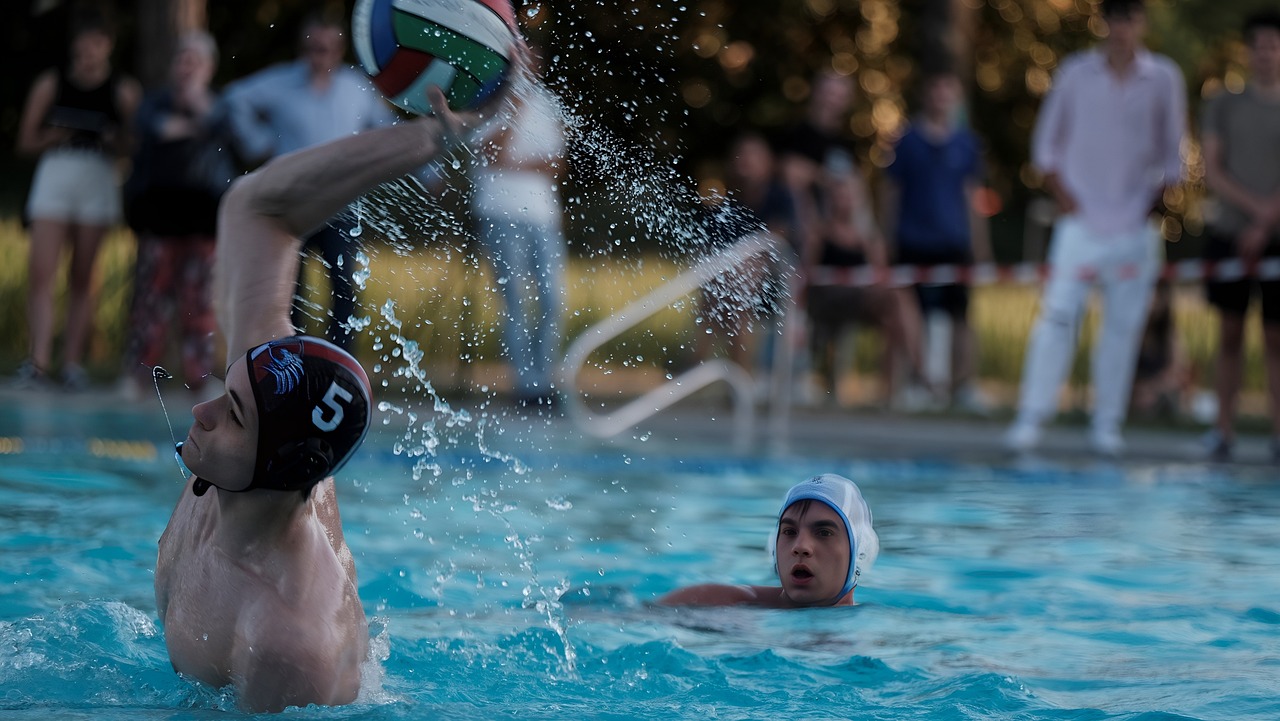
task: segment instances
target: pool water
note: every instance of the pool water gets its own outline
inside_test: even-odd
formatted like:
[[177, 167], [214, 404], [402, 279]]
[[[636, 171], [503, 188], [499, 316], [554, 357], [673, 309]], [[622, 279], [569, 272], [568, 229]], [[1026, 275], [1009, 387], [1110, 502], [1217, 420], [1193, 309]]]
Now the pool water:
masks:
[[[610, 445], [559, 436], [568, 428], [474, 414], [463, 424], [420, 425], [406, 432], [394, 411], [339, 480], [339, 495], [374, 640], [361, 697], [350, 707], [294, 709], [288, 717], [359, 719], [836, 719], [1274, 719], [1280, 717], [1280, 557], [1275, 540], [1280, 491], [1271, 474], [1185, 465], [1052, 464], [992, 465], [848, 458], [837, 454], [756, 458], [651, 441]], [[234, 697], [176, 676], [168, 661], [151, 594], [156, 545], [181, 484], [169, 455], [89, 439], [97, 437], [161, 441], [169, 432], [154, 410], [60, 408], [0, 411], [0, 434], [10, 439], [0, 460], [0, 718], [215, 718], [236, 710]], [[792, 611], [656, 608], [649, 602], [669, 589], [697, 582], [769, 583], [764, 541], [784, 490], [808, 473], [839, 472], [859, 482], [874, 514], [882, 554], [857, 591], [857, 608]], [[424, 454], [424, 437], [447, 440]]]

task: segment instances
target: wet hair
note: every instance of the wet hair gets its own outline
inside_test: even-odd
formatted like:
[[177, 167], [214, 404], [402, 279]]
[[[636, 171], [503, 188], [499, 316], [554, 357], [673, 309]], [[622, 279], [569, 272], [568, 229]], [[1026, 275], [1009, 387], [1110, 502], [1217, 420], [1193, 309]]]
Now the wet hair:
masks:
[[1145, 0], [1101, 0], [1100, 6], [1101, 14], [1104, 18], [1115, 18], [1119, 19], [1128, 18], [1136, 14], [1145, 13]]
[[1244, 22], [1242, 28], [1242, 35], [1245, 43], [1251, 45], [1260, 31], [1270, 30], [1280, 33], [1280, 12], [1272, 11], [1265, 11], [1250, 15]]

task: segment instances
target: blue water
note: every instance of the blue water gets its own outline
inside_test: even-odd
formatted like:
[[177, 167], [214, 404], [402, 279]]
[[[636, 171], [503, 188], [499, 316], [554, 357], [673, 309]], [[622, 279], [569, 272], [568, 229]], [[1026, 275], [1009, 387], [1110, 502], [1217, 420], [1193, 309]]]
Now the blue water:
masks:
[[[651, 442], [608, 445], [556, 438], [562, 427], [534, 429], [509, 419], [486, 426], [478, 416], [450, 438], [445, 424], [407, 434], [392, 421], [380, 429], [340, 481], [340, 500], [374, 640], [360, 700], [347, 708], [293, 710], [288, 717], [359, 719], [836, 719], [1280, 719], [1280, 551], [1275, 540], [1280, 494], [1272, 474], [1183, 465], [981, 465], [825, 456], [750, 458]], [[20, 719], [218, 718], [236, 710], [233, 697], [174, 675], [169, 665], [151, 594], [156, 542], [181, 485], [167, 454], [92, 441], [92, 437], [163, 440], [168, 432], [154, 411], [59, 409], [0, 412], [0, 437], [22, 432], [25, 444], [0, 457], [0, 717]], [[857, 592], [857, 608], [796, 611], [664, 609], [648, 603], [672, 587], [703, 581], [770, 582], [764, 540], [781, 494], [792, 482], [814, 471], [836, 471], [859, 481], [874, 513], [883, 551]], [[434, 456], [412, 452], [437, 433], [447, 437]]]

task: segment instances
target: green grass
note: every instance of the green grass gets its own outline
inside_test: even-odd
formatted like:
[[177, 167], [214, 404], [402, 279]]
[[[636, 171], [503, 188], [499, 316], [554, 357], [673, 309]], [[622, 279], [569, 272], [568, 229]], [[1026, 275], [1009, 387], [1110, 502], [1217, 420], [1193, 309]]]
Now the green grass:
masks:
[[[401, 366], [398, 338], [416, 343], [423, 352], [422, 365], [439, 388], [468, 384], [473, 365], [500, 361], [500, 299], [484, 262], [458, 244], [440, 242], [408, 253], [376, 242], [369, 249], [371, 275], [362, 292], [360, 310], [372, 321], [358, 342], [358, 352], [366, 362]], [[651, 255], [626, 258], [597, 257], [571, 259], [566, 278], [568, 305], [565, 326], [568, 339], [669, 279], [681, 270], [675, 261]], [[1026, 341], [1035, 317], [1039, 288], [1028, 286], [992, 286], [975, 289], [971, 313], [980, 344], [979, 375], [984, 381], [1014, 385], [1020, 377]], [[117, 372], [126, 333], [126, 316], [132, 291], [133, 240], [131, 234], [119, 230], [108, 237], [99, 259], [99, 299], [87, 364], [98, 379], [105, 380]], [[639, 367], [667, 368], [686, 364], [692, 356], [695, 336], [702, 329], [695, 320], [696, 303], [691, 300], [658, 314], [596, 353], [591, 362], [606, 372]], [[12, 369], [26, 354], [27, 341], [25, 311], [27, 235], [16, 220], [0, 221], [0, 322], [6, 330], [0, 343], [0, 368]], [[1198, 286], [1180, 287], [1175, 297], [1176, 327], [1195, 379], [1204, 386], [1212, 376], [1218, 324], [1203, 302]], [[1247, 391], [1264, 388], [1259, 326], [1252, 321], [1247, 342]], [[1082, 385], [1088, 377], [1088, 354], [1098, 314], [1091, 309], [1076, 356], [1072, 379]], [[878, 340], [857, 343], [856, 364], [861, 371], [871, 371], [878, 361]], [[322, 284], [322, 270], [313, 264], [308, 266], [313, 286]], [[64, 293], [59, 287], [59, 322]]]

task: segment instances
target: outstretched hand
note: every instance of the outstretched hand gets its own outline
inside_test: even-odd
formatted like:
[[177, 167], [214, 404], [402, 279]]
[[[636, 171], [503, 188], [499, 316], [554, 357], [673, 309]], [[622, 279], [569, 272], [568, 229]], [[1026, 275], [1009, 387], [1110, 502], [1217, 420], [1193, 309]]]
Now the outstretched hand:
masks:
[[447, 149], [471, 142], [476, 137], [494, 120], [503, 116], [510, 108], [509, 100], [514, 90], [527, 75], [530, 65], [530, 53], [523, 39], [516, 38], [511, 48], [511, 65], [506, 79], [495, 93], [477, 108], [465, 111], [454, 111], [449, 105], [443, 92], [438, 86], [427, 87], [427, 99], [433, 115], [440, 124], [443, 146]]

